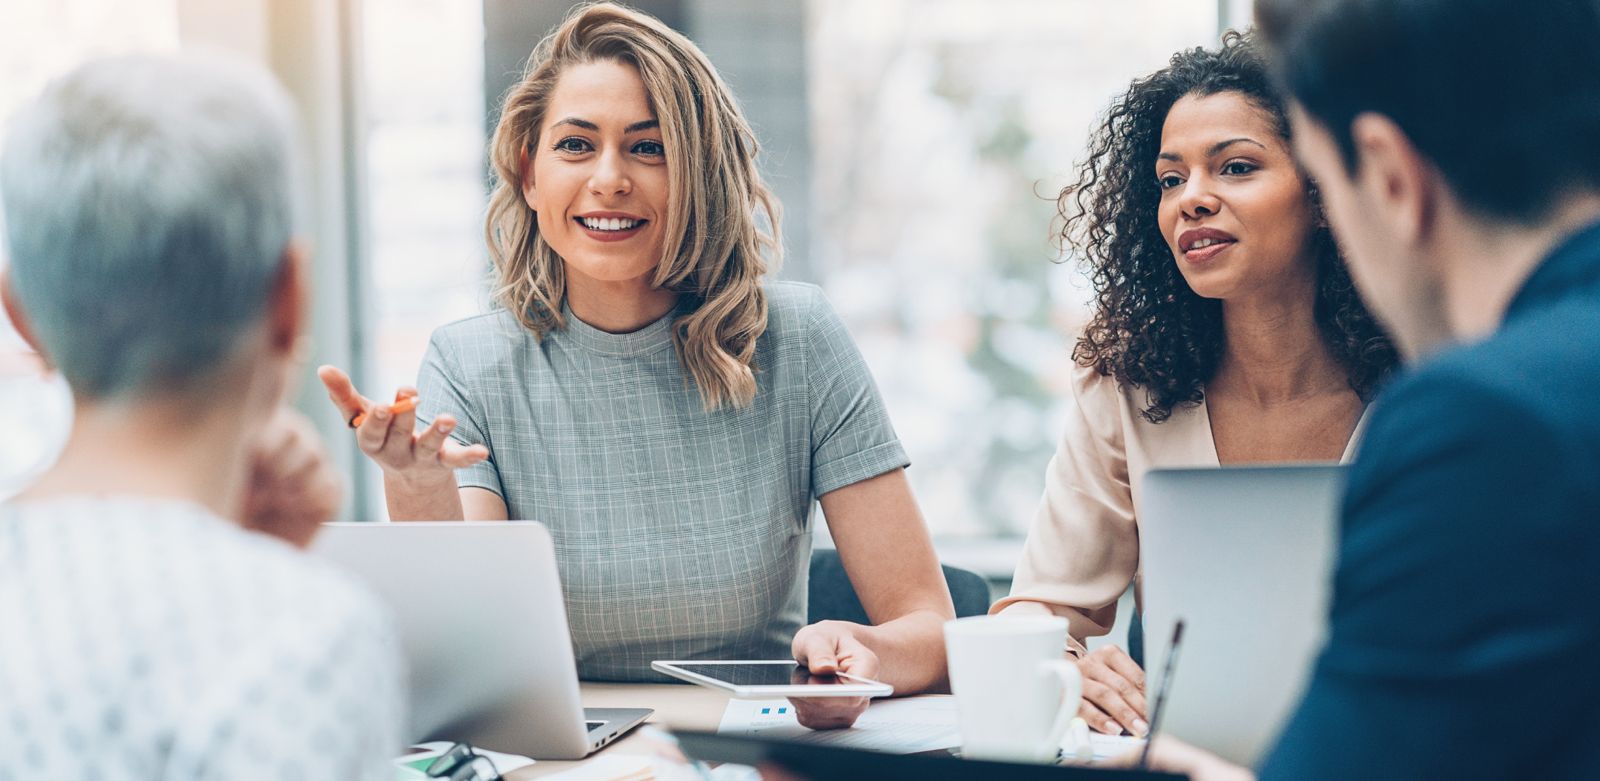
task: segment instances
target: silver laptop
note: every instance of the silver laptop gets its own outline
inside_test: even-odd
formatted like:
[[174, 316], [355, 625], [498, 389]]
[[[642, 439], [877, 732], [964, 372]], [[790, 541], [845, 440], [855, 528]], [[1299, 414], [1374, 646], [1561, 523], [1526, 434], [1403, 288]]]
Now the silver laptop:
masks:
[[542, 524], [530, 522], [325, 523], [312, 550], [365, 582], [394, 609], [410, 669], [410, 738], [468, 741], [476, 746], [544, 759], [579, 759], [593, 752], [647, 719], [650, 709], [582, 709], [577, 674], [551, 536]]
[[1144, 479], [1139, 517], [1146, 658], [1151, 698], [1159, 689], [1175, 620], [1184, 619], [1184, 634], [1160, 730], [1252, 767], [1272, 745], [1302, 694], [1314, 659], [1324, 640], [1344, 467], [1328, 465], [1152, 470]]

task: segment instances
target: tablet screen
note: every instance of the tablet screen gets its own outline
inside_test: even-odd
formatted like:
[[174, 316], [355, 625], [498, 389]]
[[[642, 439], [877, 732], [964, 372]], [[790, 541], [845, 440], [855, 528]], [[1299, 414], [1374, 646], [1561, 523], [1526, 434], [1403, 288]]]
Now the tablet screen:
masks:
[[840, 679], [832, 675], [813, 675], [793, 662], [785, 664], [708, 664], [680, 663], [673, 665], [683, 670], [739, 686], [770, 686], [852, 684], [857, 682]]

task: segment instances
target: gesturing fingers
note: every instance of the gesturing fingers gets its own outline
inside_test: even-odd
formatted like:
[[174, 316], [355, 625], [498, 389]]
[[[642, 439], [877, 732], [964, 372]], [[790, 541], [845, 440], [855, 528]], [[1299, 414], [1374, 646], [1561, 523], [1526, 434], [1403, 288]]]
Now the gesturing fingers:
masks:
[[416, 448], [415, 415], [409, 408], [397, 413], [393, 408], [380, 405], [371, 410], [361, 428], [375, 422], [385, 426], [385, 438], [376, 456], [381, 461], [394, 467], [403, 468], [414, 466], [433, 466], [433, 459]]
[[464, 468], [486, 460], [490, 454], [488, 448], [482, 445], [462, 446], [452, 441], [446, 441], [438, 456], [441, 464], [452, 469]]
[[462, 445], [450, 439], [449, 435], [457, 425], [454, 417], [447, 414], [441, 414], [417, 438], [415, 448], [418, 461], [435, 464], [451, 469], [465, 468], [488, 458], [490, 451], [483, 445]]
[[[387, 447], [391, 432], [392, 417], [387, 408], [381, 405], [374, 405], [356, 428], [356, 439], [361, 450], [381, 463], [397, 467], [403, 462], [395, 461], [393, 449]], [[406, 443], [408, 450], [410, 442], [408, 437]]]
[[443, 454], [442, 450], [450, 433], [457, 424], [451, 415], [440, 414], [416, 439], [415, 449], [418, 459], [424, 461], [435, 460], [443, 463]]
[[395, 431], [414, 432], [416, 423], [415, 411], [418, 400], [417, 390], [407, 386], [399, 389], [396, 394], [395, 402], [388, 409], [394, 420], [394, 426]]
[[327, 391], [330, 399], [339, 411], [343, 420], [350, 421], [372, 406], [372, 402], [357, 392], [347, 374], [336, 367], [329, 365], [320, 366], [317, 373]]

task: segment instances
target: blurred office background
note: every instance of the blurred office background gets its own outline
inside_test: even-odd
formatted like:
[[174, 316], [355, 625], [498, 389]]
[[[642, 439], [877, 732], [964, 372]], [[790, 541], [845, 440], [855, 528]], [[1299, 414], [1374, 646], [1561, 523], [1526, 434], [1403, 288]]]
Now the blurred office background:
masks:
[[[1071, 176], [1091, 127], [1111, 96], [1180, 48], [1215, 44], [1221, 29], [1248, 23], [1248, 0], [641, 0], [633, 4], [686, 33], [706, 51], [741, 100], [760, 138], [764, 171], [785, 206], [785, 261], [778, 277], [821, 284], [849, 325], [875, 375], [914, 464], [909, 472], [944, 559], [1004, 580], [1010, 578], [1059, 430], [1072, 334], [1081, 317], [1087, 288], [1071, 258], [1061, 258], [1053, 239], [1054, 195]], [[294, 93], [305, 120], [307, 225], [317, 256], [316, 360], [348, 367], [364, 391], [376, 398], [412, 381], [432, 328], [487, 308], [481, 219], [486, 195], [484, 148], [498, 102], [537, 41], [573, 4], [553, 0], [8, 0], [0, 6], [0, 115], [8, 115], [52, 78], [88, 58], [121, 52], [221, 48], [268, 64]], [[53, 459], [71, 414], [61, 385], [40, 380], [8, 324], [0, 335], [0, 495]], [[352, 484], [344, 515], [355, 520], [385, 518], [379, 472], [362, 460], [308, 369], [300, 403], [319, 423]]]

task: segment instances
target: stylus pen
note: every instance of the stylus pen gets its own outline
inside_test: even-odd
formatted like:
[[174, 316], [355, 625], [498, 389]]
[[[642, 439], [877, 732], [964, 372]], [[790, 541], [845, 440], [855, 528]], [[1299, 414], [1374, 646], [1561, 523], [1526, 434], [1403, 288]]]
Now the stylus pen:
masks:
[[1180, 643], [1184, 627], [1184, 621], [1180, 618], [1175, 623], [1173, 634], [1169, 647], [1169, 652], [1164, 665], [1162, 680], [1151, 712], [1150, 725], [1145, 745], [1141, 753], [1139, 767], [1143, 769], [1148, 768], [1151, 748], [1154, 742], [1160, 724], [1165, 702], [1170, 688], [1180, 647]]

